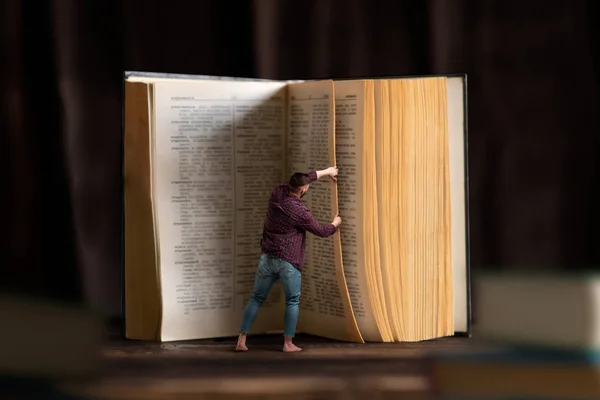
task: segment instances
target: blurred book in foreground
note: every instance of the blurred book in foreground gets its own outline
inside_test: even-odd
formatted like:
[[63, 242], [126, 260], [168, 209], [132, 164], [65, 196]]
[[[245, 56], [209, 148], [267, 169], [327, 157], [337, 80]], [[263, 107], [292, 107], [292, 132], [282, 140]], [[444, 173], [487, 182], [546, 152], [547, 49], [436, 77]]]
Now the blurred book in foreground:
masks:
[[476, 280], [477, 304], [477, 326], [475, 334], [478, 338], [503, 343], [518, 345], [587, 352], [591, 351], [600, 352], [600, 275], [592, 274], [582, 275], [554, 274], [505, 274], [482, 276]]
[[100, 348], [104, 335], [104, 326], [101, 319], [89, 311], [76, 307], [53, 303], [47, 300], [22, 298], [4, 295], [0, 295], [0, 342], [2, 346], [0, 353], [0, 376], [33, 379], [59, 379], [85, 376], [96, 372], [100, 365]]
[[430, 376], [432, 387], [437, 399], [471, 399], [476, 400], [499, 399], [600, 399], [600, 365], [597, 355], [571, 352], [557, 352], [516, 348], [482, 349], [455, 352], [439, 353], [432, 356], [430, 362]]
[[468, 350], [438, 352], [430, 354], [429, 365], [431, 383], [437, 394], [437, 399], [562, 399], [599, 399], [600, 393], [600, 275], [579, 275], [513, 274], [480, 276], [475, 282], [477, 297], [476, 317], [477, 323], [473, 330], [475, 346]]

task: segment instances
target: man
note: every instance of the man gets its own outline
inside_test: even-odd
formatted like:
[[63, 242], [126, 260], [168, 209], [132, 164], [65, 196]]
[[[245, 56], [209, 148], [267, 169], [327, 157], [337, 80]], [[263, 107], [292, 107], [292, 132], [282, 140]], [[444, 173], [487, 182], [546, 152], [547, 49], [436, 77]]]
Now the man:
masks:
[[260, 307], [267, 296], [273, 283], [279, 278], [285, 293], [286, 308], [284, 319], [284, 352], [297, 352], [303, 350], [293, 344], [298, 318], [302, 267], [304, 260], [305, 237], [307, 231], [319, 237], [328, 237], [336, 232], [341, 223], [341, 218], [337, 215], [330, 224], [323, 225], [314, 219], [311, 213], [300, 200], [306, 193], [311, 183], [325, 176], [329, 176], [336, 182], [338, 171], [337, 167], [331, 167], [324, 170], [312, 171], [307, 174], [299, 173], [292, 175], [288, 183], [284, 183], [275, 188], [270, 197], [264, 224], [261, 246], [262, 252], [255, 278], [253, 293], [243, 313], [236, 350], [247, 351], [246, 339]]

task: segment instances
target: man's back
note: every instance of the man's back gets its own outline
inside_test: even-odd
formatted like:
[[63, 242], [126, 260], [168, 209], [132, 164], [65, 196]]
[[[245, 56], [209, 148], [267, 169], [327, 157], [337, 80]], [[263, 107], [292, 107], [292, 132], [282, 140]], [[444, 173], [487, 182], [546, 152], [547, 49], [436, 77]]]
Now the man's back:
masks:
[[[298, 196], [291, 194], [289, 185], [285, 182], [274, 189], [269, 199], [267, 212], [264, 221], [263, 235], [261, 244], [262, 252], [285, 260], [301, 270], [304, 260], [304, 254], [306, 230], [320, 237], [327, 237], [336, 232], [336, 227], [332, 224], [322, 225], [313, 218], [312, 214], [302, 202]], [[316, 173], [311, 172], [311, 182], [316, 180]]]

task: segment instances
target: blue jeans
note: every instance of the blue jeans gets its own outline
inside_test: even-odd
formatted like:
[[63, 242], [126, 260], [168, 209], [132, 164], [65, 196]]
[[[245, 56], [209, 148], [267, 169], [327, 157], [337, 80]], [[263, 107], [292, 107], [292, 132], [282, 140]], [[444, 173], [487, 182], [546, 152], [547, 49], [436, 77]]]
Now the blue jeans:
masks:
[[255, 278], [253, 293], [245, 308], [242, 319], [240, 329], [240, 333], [248, 333], [258, 313], [260, 307], [266, 298], [274, 282], [279, 278], [285, 293], [286, 307], [284, 319], [284, 336], [294, 337], [295, 335], [299, 310], [299, 305], [301, 282], [301, 272], [288, 262], [284, 260], [262, 253], [259, 263]]

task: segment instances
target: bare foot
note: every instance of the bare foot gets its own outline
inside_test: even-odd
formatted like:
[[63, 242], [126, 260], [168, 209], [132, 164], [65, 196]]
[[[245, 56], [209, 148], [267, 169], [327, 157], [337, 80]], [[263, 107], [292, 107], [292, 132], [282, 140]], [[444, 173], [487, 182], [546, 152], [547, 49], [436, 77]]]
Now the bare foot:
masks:
[[238, 342], [236, 346], [236, 351], [248, 351], [248, 349], [245, 343]]
[[246, 341], [247, 335], [244, 333], [240, 333], [239, 337], [238, 338], [236, 348], [235, 350], [239, 352], [240, 351], [248, 351], [248, 349], [246, 345]]
[[298, 352], [302, 351], [302, 348], [290, 343], [291, 344], [286, 343], [283, 347], [283, 352], [290, 353], [294, 352]]

